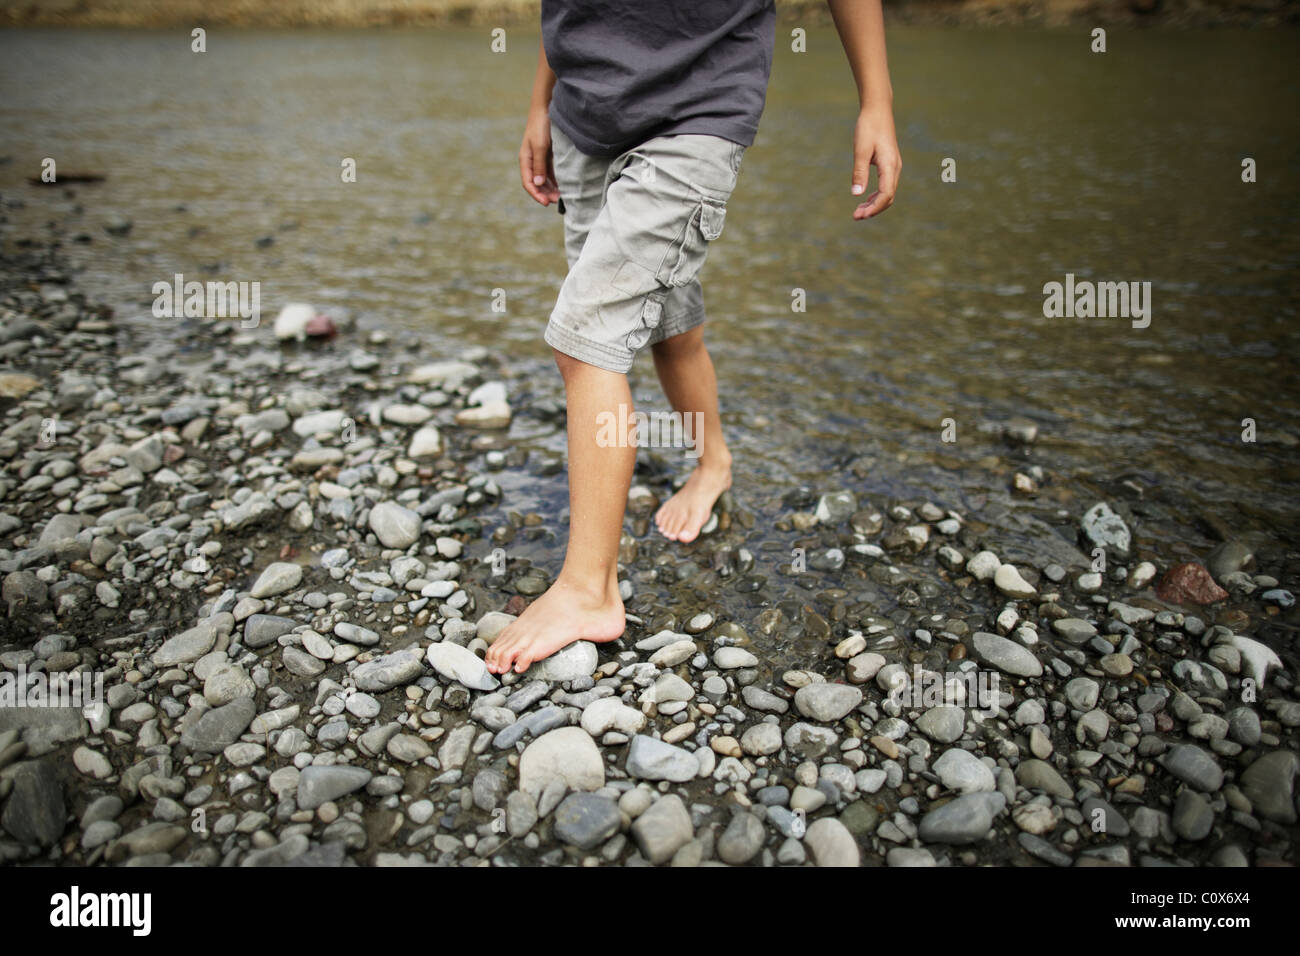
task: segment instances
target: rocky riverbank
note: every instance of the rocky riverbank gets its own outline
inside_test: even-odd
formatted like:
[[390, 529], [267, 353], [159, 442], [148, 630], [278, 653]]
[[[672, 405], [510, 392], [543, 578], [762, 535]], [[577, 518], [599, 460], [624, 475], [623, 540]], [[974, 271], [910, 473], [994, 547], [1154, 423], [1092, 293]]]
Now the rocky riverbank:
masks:
[[[550, 578], [522, 555], [527, 541], [565, 534], [562, 515], [519, 513], [508, 489], [528, 483], [563, 486], [562, 469], [531, 457], [511, 434], [563, 422], [563, 408], [536, 399], [505, 358], [476, 347], [432, 357], [418, 338], [359, 326], [341, 312], [314, 328], [334, 338], [278, 340], [270, 323], [115, 315], [78, 289], [57, 247], [7, 238], [0, 259], [0, 577], [3, 581], [0, 664], [9, 680], [79, 673], [103, 678], [103, 705], [84, 709], [0, 706], [0, 859], [8, 863], [261, 865], [300, 864], [1052, 865], [1293, 864], [1300, 708], [1295, 679], [1295, 553], [1228, 541], [1199, 563], [1143, 551], [1137, 519], [1116, 501], [1076, 515], [1079, 550], [1065, 542], [1040, 567], [1018, 559], [973, 516], [931, 502], [874, 500], [832, 475], [824, 489], [793, 490], [773, 530], [729, 499], [700, 542], [682, 550], [647, 531], [667, 480], [638, 476], [620, 556], [629, 630], [613, 645], [577, 644], [524, 675], [490, 676], [481, 653]], [[740, 614], [741, 602], [779, 579], [808, 594]]]
[[[0, 26], [77, 26], [150, 28], [208, 26], [253, 27], [367, 27], [466, 23], [496, 25], [537, 22], [539, 0], [283, 0], [274, 4], [241, 0], [0, 0]], [[1291, 0], [1256, 0], [1250, 4], [1233, 0], [892, 0], [885, 0], [885, 11], [889, 21], [950, 26], [996, 26], [1022, 24], [1057, 26], [1076, 24], [1111, 26], [1273, 26], [1300, 21], [1300, 6]], [[824, 0], [780, 0], [777, 11], [786, 22], [829, 19]]]

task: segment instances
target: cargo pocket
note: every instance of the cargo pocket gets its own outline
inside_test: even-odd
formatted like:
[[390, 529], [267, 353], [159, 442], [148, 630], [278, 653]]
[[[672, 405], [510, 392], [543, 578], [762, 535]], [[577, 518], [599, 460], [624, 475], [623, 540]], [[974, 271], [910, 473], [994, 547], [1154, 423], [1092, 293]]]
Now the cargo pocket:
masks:
[[703, 264], [707, 253], [707, 244], [720, 237], [725, 223], [726, 207], [723, 202], [703, 196], [695, 203], [690, 216], [677, 240], [669, 250], [656, 274], [657, 279], [665, 286], [682, 288], [694, 280]]
[[710, 242], [720, 237], [725, 223], [726, 206], [711, 200], [706, 199], [701, 202], [701, 231], [704, 238]]
[[664, 293], [653, 293], [644, 298], [641, 311], [636, 326], [626, 335], [625, 344], [630, 351], [636, 352], [645, 346], [662, 319], [662, 308]]

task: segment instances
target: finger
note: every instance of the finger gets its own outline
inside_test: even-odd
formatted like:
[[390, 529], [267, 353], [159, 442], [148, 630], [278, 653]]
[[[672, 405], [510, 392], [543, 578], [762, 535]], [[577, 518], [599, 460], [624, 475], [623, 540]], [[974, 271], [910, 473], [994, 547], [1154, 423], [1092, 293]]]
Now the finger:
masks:
[[553, 159], [553, 150], [548, 148], [546, 159], [547, 179], [549, 188], [549, 192], [556, 201], [559, 197], [558, 181], [555, 174]]
[[861, 195], [865, 193], [869, 182], [871, 162], [871, 154], [856, 154], [851, 180], [851, 194], [856, 195]]
[[892, 157], [878, 164], [877, 170], [879, 191], [887, 196], [891, 205], [897, 191], [897, 187], [901, 172], [901, 161], [896, 157]]
[[520, 151], [519, 158], [521, 182], [526, 192], [536, 201], [544, 205], [546, 204], [544, 200], [539, 193], [537, 187], [533, 182], [532, 154], [531, 148], [526, 142]]
[[531, 143], [525, 143], [520, 153], [521, 178], [525, 189], [533, 199], [543, 206], [547, 206], [550, 201], [545, 194], [537, 180], [541, 178], [544, 184], [545, 179], [538, 171], [545, 168], [544, 163]]
[[551, 150], [549, 141], [544, 144], [534, 142], [532, 167], [534, 171], [533, 181], [537, 188], [544, 205], [548, 205], [558, 199], [558, 190], [555, 186], [553, 172], [551, 166]]
[[863, 203], [856, 208], [853, 215], [854, 219], [864, 219], [873, 217], [888, 208], [893, 203], [893, 196], [885, 193], [881, 190], [877, 190]]

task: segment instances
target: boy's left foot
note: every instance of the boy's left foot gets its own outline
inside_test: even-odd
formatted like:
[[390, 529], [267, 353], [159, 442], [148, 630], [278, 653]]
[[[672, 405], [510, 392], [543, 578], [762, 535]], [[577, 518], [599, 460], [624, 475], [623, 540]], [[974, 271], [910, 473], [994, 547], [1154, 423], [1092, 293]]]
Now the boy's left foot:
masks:
[[558, 579], [543, 595], [534, 602], [495, 639], [485, 657], [489, 672], [500, 674], [512, 670], [521, 673], [534, 663], [552, 655], [572, 643], [583, 640], [599, 643], [613, 641], [623, 634], [626, 623], [623, 603], [615, 588], [612, 595], [596, 596], [591, 592], [572, 587]]
[[682, 487], [656, 512], [655, 523], [662, 534], [669, 539], [684, 542], [694, 541], [707, 521], [717, 500], [731, 486], [731, 470], [729, 466], [716, 467], [700, 464]]

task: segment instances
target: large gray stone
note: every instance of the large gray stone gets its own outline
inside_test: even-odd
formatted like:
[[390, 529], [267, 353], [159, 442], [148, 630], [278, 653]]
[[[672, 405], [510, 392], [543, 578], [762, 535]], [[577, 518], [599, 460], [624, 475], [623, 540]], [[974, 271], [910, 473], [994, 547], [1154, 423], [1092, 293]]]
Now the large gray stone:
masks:
[[418, 649], [406, 649], [380, 657], [359, 666], [351, 673], [358, 689], [365, 691], [384, 691], [414, 682], [425, 670]]
[[1204, 792], [1218, 791], [1223, 785], [1223, 770], [1212, 757], [1199, 747], [1191, 744], [1178, 744], [1170, 749], [1161, 762], [1165, 769], [1175, 777]]
[[547, 658], [532, 665], [524, 675], [525, 679], [534, 680], [542, 680], [560, 683], [591, 675], [598, 665], [598, 653], [595, 645], [587, 641], [576, 641]]
[[680, 797], [675, 794], [669, 794], [662, 797], [640, 815], [632, 825], [633, 836], [643, 856], [653, 864], [657, 865], [670, 860], [679, 848], [691, 840], [694, 835], [690, 815]]
[[1182, 788], [1176, 800], [1172, 815], [1172, 826], [1176, 834], [1182, 839], [1197, 843], [1206, 838], [1213, 828], [1214, 814], [1209, 802], [1197, 792], [1188, 788]]
[[365, 768], [346, 765], [333, 765], [319, 766], [313, 765], [303, 769], [299, 777], [296, 798], [298, 806], [303, 809], [312, 810], [362, 788], [371, 780], [372, 773]]
[[817, 867], [856, 867], [860, 865], [860, 854], [857, 844], [849, 830], [835, 817], [822, 817], [808, 826], [804, 839], [805, 844], [809, 849]]
[[1297, 819], [1294, 796], [1294, 780], [1298, 767], [1296, 754], [1280, 750], [1268, 753], [1256, 759], [1243, 773], [1240, 780], [1242, 791], [1251, 802], [1254, 813], [1277, 823], [1294, 824]]
[[965, 794], [927, 813], [920, 822], [919, 833], [921, 841], [959, 845], [973, 843], [983, 839], [992, 827], [994, 817], [1005, 808], [1006, 797], [998, 791]]
[[694, 778], [698, 773], [699, 765], [694, 755], [682, 748], [645, 735], [637, 735], [632, 738], [627, 757], [626, 770], [631, 776], [648, 780], [667, 780], [675, 782], [685, 782]]
[[248, 617], [244, 625], [243, 645], [255, 649], [268, 646], [297, 626], [297, 622], [290, 618], [264, 614], [255, 614]]
[[209, 619], [169, 639], [152, 656], [153, 664], [160, 667], [167, 667], [178, 664], [196, 661], [211, 651], [218, 638], [218, 630], [215, 622]]
[[187, 720], [182, 735], [182, 744], [192, 751], [200, 753], [218, 753], [235, 741], [248, 727], [256, 715], [256, 705], [251, 697], [240, 697], [227, 704], [207, 711], [193, 721]]
[[13, 784], [0, 821], [5, 830], [21, 843], [29, 845], [49, 846], [55, 843], [63, 833], [66, 814], [63, 785], [57, 779], [53, 763], [48, 759], [21, 763], [8, 772]]
[[583, 850], [589, 850], [599, 845], [619, 831], [621, 818], [617, 802], [608, 797], [592, 793], [576, 792], [566, 797], [554, 811], [554, 835], [561, 841]]
[[766, 832], [763, 822], [753, 813], [746, 810], [742, 810], [735, 813], [727, 827], [718, 839], [717, 850], [719, 859], [730, 865], [741, 865], [748, 862], [759, 853], [765, 840]]
[[1030, 651], [1008, 639], [988, 632], [975, 632], [972, 639], [973, 649], [977, 658], [987, 664], [1013, 676], [1037, 677], [1042, 675], [1042, 665]]
[[965, 718], [962, 708], [951, 705], [941, 705], [926, 710], [916, 721], [917, 728], [929, 738], [939, 743], [952, 743], [959, 739], [963, 733]]
[[1073, 798], [1073, 791], [1059, 773], [1051, 764], [1039, 759], [1022, 760], [1015, 770], [1015, 778], [1020, 785], [1031, 790], [1038, 789], [1052, 796], [1068, 799]]
[[542, 735], [527, 746], [520, 759], [519, 768], [520, 789], [537, 800], [552, 781], [558, 781], [572, 791], [593, 791], [605, 785], [604, 766], [599, 750], [589, 734], [580, 727], [558, 727]]

